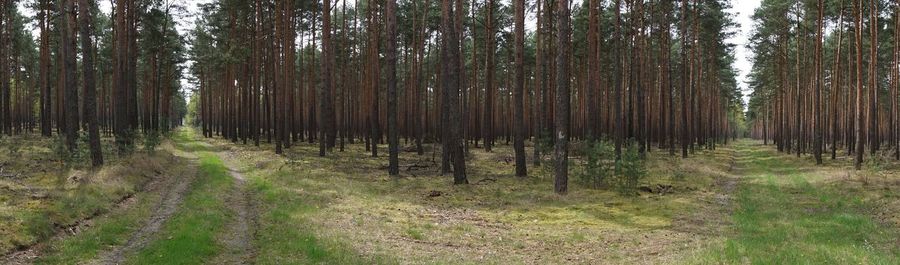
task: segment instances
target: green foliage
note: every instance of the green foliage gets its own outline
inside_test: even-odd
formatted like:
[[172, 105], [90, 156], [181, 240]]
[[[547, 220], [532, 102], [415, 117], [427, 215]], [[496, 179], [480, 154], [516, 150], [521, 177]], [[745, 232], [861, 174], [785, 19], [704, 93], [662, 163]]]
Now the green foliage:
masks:
[[191, 98], [186, 108], [185, 120], [187, 126], [195, 127], [199, 128], [201, 125], [199, 109], [200, 108], [199, 103], [200, 100], [199, 93], [193, 93]]
[[542, 156], [546, 156], [548, 154], [553, 151], [554, 145], [554, 139], [552, 135], [552, 132], [548, 131], [541, 131], [539, 135], [535, 139], [535, 148], [537, 148]]
[[160, 145], [162, 140], [162, 137], [159, 131], [151, 131], [143, 135], [145, 136], [144, 137], [143, 142], [143, 147], [144, 151], [151, 153], [155, 152], [156, 147]]
[[53, 142], [52, 149], [59, 159], [69, 165], [75, 165], [79, 163], [84, 163], [89, 157], [88, 140], [89, 142], [88, 135], [79, 133], [76, 149], [71, 153], [65, 142], [66, 135], [60, 134], [53, 138]]
[[617, 173], [615, 178], [613, 178], [613, 184], [622, 194], [633, 194], [633, 192], [637, 187], [641, 179], [647, 175], [647, 169], [644, 161], [641, 157], [635, 142], [630, 140], [620, 159], [617, 161], [616, 168]]
[[889, 162], [887, 158], [882, 155], [872, 155], [865, 161], [865, 165], [860, 175], [861, 181], [865, 184], [869, 184], [870, 179], [881, 176]]
[[576, 175], [578, 181], [587, 186], [593, 188], [600, 188], [608, 185], [610, 178], [615, 175], [615, 155], [614, 148], [611, 142], [607, 140], [600, 140], [584, 144], [581, 151], [585, 157], [581, 172]]
[[641, 179], [645, 177], [648, 171], [646, 167], [645, 162], [640, 156], [637, 145], [634, 141], [629, 141], [620, 159], [616, 160], [614, 147], [611, 141], [605, 140], [601, 140], [585, 145], [581, 151], [584, 156], [581, 172], [577, 173], [576, 177], [579, 182], [591, 188], [597, 188], [610, 187], [614, 188], [623, 194], [632, 194], [637, 187]]

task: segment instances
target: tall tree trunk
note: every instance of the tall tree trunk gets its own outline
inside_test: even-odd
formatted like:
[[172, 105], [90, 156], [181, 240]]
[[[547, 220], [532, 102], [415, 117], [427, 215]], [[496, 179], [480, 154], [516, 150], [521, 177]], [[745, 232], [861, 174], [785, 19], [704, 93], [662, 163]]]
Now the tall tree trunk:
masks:
[[839, 19], [836, 27], [838, 32], [837, 43], [835, 49], [833, 72], [834, 80], [832, 83], [831, 103], [832, 115], [831, 134], [832, 132], [831, 143], [831, 158], [832, 160], [836, 159], [838, 132], [839, 134], [839, 110], [843, 108], [838, 107], [839, 102], [838, 99], [842, 93], [841, 91], [842, 87], [842, 72], [840, 67], [841, 49], [843, 40], [844, 8], [844, 2], [841, 0], [839, 6]]
[[11, 18], [7, 15], [12, 7], [12, 2], [5, 1], [0, 4], [0, 138], [6, 130], [8, 120], [10, 120], [10, 114], [11, 110], [9, 106], [10, 80], [9, 71], [12, 69], [9, 64], [9, 54], [7, 54], [11, 47], [8, 33], [10, 28]]
[[545, 48], [543, 34], [545, 29], [542, 16], [543, 1], [550, 1], [548, 0], [537, 0], [536, 6], [537, 12], [536, 11], [537, 22], [536, 43], [535, 56], [536, 60], [535, 71], [535, 82], [533, 94], [534, 129], [533, 132], [533, 162], [535, 166], [539, 166], [541, 162], [541, 149], [540, 142], [543, 132], [543, 115], [546, 115], [546, 109], [542, 108], [541, 96], [543, 92], [545, 83], [547, 82], [545, 77], [546, 67], [543, 56]]
[[688, 52], [687, 54], [688, 37], [687, 22], [688, 0], [682, 0], [682, 10], [681, 14], [682, 18], [681, 33], [682, 42], [681, 46], [682, 64], [682, 74], [681, 101], [681, 135], [682, 157], [685, 158], [688, 156], [689, 133], [688, 118], [688, 107], [687, 94], [686, 92], [688, 88], [690, 80], [690, 70], [688, 66]]
[[556, 193], [563, 194], [567, 193], [568, 177], [568, 134], [570, 105], [569, 90], [570, 83], [569, 74], [569, 68], [568, 52], [569, 46], [569, 30], [570, 26], [569, 19], [569, 0], [557, 0], [558, 5], [557, 10], [558, 32], [557, 59], [557, 86], [556, 90], [555, 137], [555, 150], [554, 155], [555, 167], [555, 180], [554, 185]]
[[41, 101], [40, 105], [41, 127], [42, 136], [50, 137], [52, 133], [52, 119], [51, 90], [49, 82], [50, 60], [50, 31], [49, 0], [39, 0], [40, 15], [38, 16], [40, 28], [40, 77]]
[[589, 79], [585, 95], [587, 100], [586, 104], [587, 119], [585, 125], [585, 138], [589, 141], [595, 140], [598, 136], [597, 130], [599, 122], [599, 116], [597, 94], [600, 84], [599, 78], [601, 74], [600, 67], [601, 62], [599, 44], [599, 18], [600, 0], [589, 0], [589, 27], [587, 35], [588, 39], [588, 73], [587, 75]]
[[878, 92], [879, 88], [878, 77], [878, 32], [879, 28], [878, 21], [878, 17], [877, 0], [870, 0], [869, 18], [870, 40], [870, 53], [868, 77], [869, 79], [868, 90], [869, 94], [868, 111], [868, 133], [870, 148], [870, 154], [874, 156], [879, 149], [880, 145], [879, 133]]
[[[494, 60], [495, 46], [494, 40], [495, 36], [495, 32], [493, 23], [494, 7], [494, 0], [487, 0], [486, 5], [486, 14], [485, 29], [486, 39], [485, 50], [486, 58], [485, 81], [485, 91], [483, 117], [483, 124], [481, 129], [484, 142], [484, 148], [486, 152], [491, 152], [493, 141], [493, 119], [494, 115], [493, 111], [494, 101], [494, 80], [495, 64]], [[477, 75], [473, 75], [471, 79], [476, 80]], [[471, 93], [478, 93], [477, 89]], [[477, 101], [472, 103], [477, 104]]]
[[[855, 31], [856, 51], [856, 69], [855, 73], [856, 77], [856, 121], [863, 121], [862, 104], [863, 93], [862, 82], [862, 4], [862, 0], [856, 0], [855, 3], [856, 15], [854, 33]], [[863, 126], [862, 122], [857, 122], [859, 123], [855, 128], [856, 140], [855, 163], [854, 163], [856, 170], [860, 170], [863, 159], [863, 155], [865, 143], [864, 135], [862, 130]]]
[[823, 81], [822, 52], [823, 31], [824, 25], [824, 4], [823, 0], [818, 0], [818, 19], [816, 43], [815, 74], [816, 81], [815, 86], [815, 109], [814, 128], [813, 130], [815, 134], [814, 139], [814, 155], [817, 165], [822, 165], [822, 152], [823, 132], [824, 126], [822, 126], [821, 95]]
[[286, 87], [284, 83], [284, 63], [281, 55], [284, 48], [282, 44], [286, 34], [284, 24], [287, 1], [279, 1], [275, 11], [275, 20], [276, 22], [275, 29], [273, 53], [276, 57], [273, 62], [274, 84], [272, 94], [274, 105], [274, 117], [273, 117], [276, 154], [283, 154], [284, 114], [284, 91]]
[[[444, 108], [448, 113], [449, 119], [447, 125], [444, 129], [449, 130], [449, 134], [448, 141], [444, 143], [444, 147], [449, 150], [450, 159], [453, 165], [454, 180], [454, 184], [468, 184], [466, 173], [464, 154], [463, 150], [461, 114], [459, 104], [459, 94], [461, 86], [460, 77], [460, 66], [461, 62], [459, 53], [460, 49], [459, 33], [457, 32], [459, 23], [454, 22], [454, 12], [453, 7], [454, 2], [460, 0], [443, 0], [442, 17], [443, 40], [442, 58], [443, 64], [447, 69], [443, 70], [444, 89], [446, 90], [447, 104]], [[463, 12], [458, 7], [456, 12]]]
[[76, 70], [76, 41], [74, 37], [76, 12], [74, 2], [74, 0], [64, 0], [62, 10], [64, 18], [63, 27], [61, 31], [62, 39], [63, 56], [65, 68], [64, 76], [66, 89], [65, 101], [66, 119], [67, 123], [66, 128], [66, 145], [70, 153], [74, 153], [77, 147], [78, 133], [80, 127], [79, 118]]
[[88, 125], [89, 142], [92, 164], [95, 168], [100, 167], [103, 163], [103, 159], [102, 150], [100, 144], [100, 139], [98, 121], [96, 113], [96, 103], [93, 52], [93, 42], [92, 40], [93, 30], [90, 0], [79, 0], [80, 28], [81, 34], [83, 71], [84, 79], [84, 112]]
[[514, 0], [515, 10], [515, 38], [514, 42], [515, 50], [515, 77], [514, 104], [515, 108], [514, 127], [514, 148], [516, 163], [516, 176], [523, 177], [527, 176], [526, 157], [524, 143], [525, 132], [524, 115], [525, 111], [524, 104], [524, 89], [525, 83], [524, 60], [524, 40], [525, 0]]
[[389, 154], [389, 165], [388, 169], [389, 175], [395, 176], [399, 175], [399, 134], [397, 121], [398, 111], [397, 72], [397, 36], [396, 0], [387, 0], [386, 13], [386, 33], [387, 39], [386, 43], [387, 79], [388, 101], [388, 132]]
[[615, 0], [615, 21], [614, 25], [615, 29], [615, 35], [614, 39], [615, 43], [615, 49], [613, 53], [614, 66], [615, 94], [614, 98], [615, 102], [615, 108], [613, 111], [615, 114], [615, 133], [615, 150], [616, 160], [621, 159], [623, 141], [624, 139], [624, 121], [622, 113], [623, 111], [622, 105], [623, 105], [622, 89], [623, 83], [623, 54], [621, 54], [623, 49], [623, 43], [621, 15], [621, 0]]
[[323, 18], [322, 37], [323, 52], [322, 61], [322, 70], [323, 85], [320, 90], [319, 101], [319, 126], [320, 130], [319, 149], [319, 156], [325, 156], [328, 146], [331, 122], [328, 120], [333, 118], [333, 115], [328, 115], [330, 107], [333, 105], [328, 96], [331, 92], [333, 84], [332, 67], [331, 14], [331, 7], [330, 0], [323, 0], [323, 7], [322, 14]]

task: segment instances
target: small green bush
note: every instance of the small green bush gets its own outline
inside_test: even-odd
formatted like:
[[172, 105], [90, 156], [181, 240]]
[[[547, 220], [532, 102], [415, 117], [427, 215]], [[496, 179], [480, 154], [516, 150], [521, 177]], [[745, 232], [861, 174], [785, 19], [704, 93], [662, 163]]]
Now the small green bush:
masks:
[[633, 191], [637, 189], [640, 181], [647, 173], [645, 162], [642, 158], [637, 147], [637, 144], [630, 140], [627, 145], [627, 149], [623, 152], [621, 158], [617, 162], [617, 175], [614, 181], [617, 189], [624, 194], [633, 194]]
[[633, 141], [629, 140], [625, 147], [620, 159], [616, 159], [615, 151], [613, 143], [607, 140], [601, 140], [583, 145], [581, 152], [584, 156], [580, 172], [576, 174], [577, 180], [582, 184], [591, 188], [600, 188], [609, 187], [614, 188], [623, 194], [632, 194], [637, 188], [641, 179], [647, 175], [647, 171], [644, 159], [640, 155], [637, 144]]
[[151, 131], [143, 135], [145, 136], [144, 137], [143, 141], [144, 145], [144, 151], [152, 153], [155, 151], [156, 147], [160, 145], [162, 140], [162, 138], [159, 132], [157, 131]]
[[585, 157], [584, 163], [582, 167], [582, 171], [576, 176], [581, 183], [592, 188], [600, 188], [608, 185], [608, 182], [615, 172], [615, 154], [613, 145], [608, 140], [600, 140], [587, 143], [582, 146], [582, 153]]

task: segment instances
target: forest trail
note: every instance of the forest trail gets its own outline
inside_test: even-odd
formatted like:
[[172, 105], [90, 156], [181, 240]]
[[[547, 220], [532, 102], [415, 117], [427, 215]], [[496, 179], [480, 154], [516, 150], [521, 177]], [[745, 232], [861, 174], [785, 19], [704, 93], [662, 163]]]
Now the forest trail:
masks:
[[732, 144], [735, 152], [732, 174], [739, 179], [727, 182], [723, 189], [728, 190], [728, 185], [733, 185], [731, 196], [733, 203], [730, 224], [723, 243], [712, 247], [698, 257], [696, 263], [733, 263], [792, 264], [803, 263], [824, 264], [895, 264], [899, 261], [896, 241], [897, 227], [876, 220], [876, 214], [882, 207], [876, 198], [890, 198], [898, 195], [890, 185], [876, 189], [872, 188], [873, 183], [866, 184], [850, 179], [851, 175], [868, 174], [864, 171], [854, 172], [849, 169], [849, 160], [831, 160], [824, 166], [816, 166], [810, 157], [798, 158], [790, 154], [781, 154], [757, 141], [742, 140]]
[[127, 256], [144, 247], [153, 240], [163, 226], [180, 208], [186, 194], [190, 192], [190, 187], [196, 178], [197, 170], [197, 160], [195, 156], [188, 156], [175, 154], [181, 158], [189, 160], [189, 165], [187, 169], [175, 176], [171, 176], [165, 181], [170, 183], [161, 185], [158, 190], [165, 193], [164, 198], [154, 210], [152, 217], [139, 229], [133, 233], [125, 244], [100, 253], [98, 257], [92, 264], [120, 264], [125, 261]]
[[257, 215], [255, 203], [252, 198], [253, 195], [247, 186], [247, 179], [234, 163], [227, 152], [217, 152], [217, 156], [221, 159], [229, 174], [234, 179], [234, 184], [226, 198], [226, 204], [231, 210], [233, 214], [233, 219], [229, 222], [224, 235], [220, 238], [222, 245], [226, 248], [210, 263], [215, 264], [251, 264], [255, 254], [253, 243], [255, 235]]
[[172, 217], [180, 212], [187, 211], [182, 203], [187, 195], [195, 192], [192, 187], [201, 183], [195, 183], [198, 178], [198, 167], [205, 165], [201, 158], [209, 158], [222, 161], [221, 167], [233, 181], [225, 193], [218, 198], [227, 208], [227, 220], [215, 237], [215, 243], [222, 247], [215, 254], [211, 264], [249, 264], [253, 259], [253, 244], [256, 222], [256, 214], [250, 191], [246, 186], [246, 177], [227, 159], [228, 153], [221, 151], [215, 151], [214, 147], [191, 136], [175, 138], [172, 146], [166, 146], [165, 149], [182, 159], [189, 161], [190, 166], [178, 176], [169, 178], [169, 184], [159, 190], [168, 190], [163, 199], [154, 210], [153, 217], [134, 233], [130, 237], [125, 244], [103, 252], [90, 264], [121, 264], [129, 261], [136, 256], [140, 256], [142, 251], [151, 244], [181, 236], [177, 234], [162, 235], [161, 231], [167, 226], [178, 226], [177, 221], [171, 221]]

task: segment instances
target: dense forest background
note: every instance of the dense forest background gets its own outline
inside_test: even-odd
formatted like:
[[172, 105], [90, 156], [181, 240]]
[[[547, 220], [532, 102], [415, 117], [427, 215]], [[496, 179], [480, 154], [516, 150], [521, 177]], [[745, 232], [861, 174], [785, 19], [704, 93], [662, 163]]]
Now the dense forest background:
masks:
[[[391, 173], [396, 173], [396, 157], [401, 148], [424, 154], [423, 144], [441, 143], [442, 172], [455, 174], [455, 183], [466, 183], [464, 159], [469, 148], [491, 149], [496, 144], [514, 145], [518, 175], [527, 176], [526, 155], [533, 164], [556, 162], [559, 193], [565, 191], [570, 141], [589, 143], [603, 139], [614, 146], [615, 160], [621, 159], [623, 147], [634, 146], [639, 155], [656, 150], [685, 156], [699, 148], [712, 149], [737, 137], [749, 136], [774, 141], [785, 152], [813, 154], [820, 162], [823, 151], [855, 153], [859, 167], [866, 145], [872, 153], [890, 148], [899, 157], [897, 127], [898, 4], [891, 1], [764, 1], [753, 17], [758, 26], [749, 45], [754, 53], [750, 104], [745, 106], [738, 85], [733, 45], [725, 41], [735, 33], [734, 14], [728, 13], [728, 0], [665, 1], [601, 0], [473, 1], [449, 0], [437, 1], [276, 1], [222, 0], [200, 5], [198, 14], [189, 14], [183, 3], [158, 0], [114, 1], [109, 12], [101, 12], [95, 1], [41, 0], [23, 2], [36, 16], [23, 17], [17, 0], [2, 4], [0, 110], [0, 127], [7, 135], [39, 131], [45, 136], [60, 135], [71, 153], [85, 130], [95, 166], [102, 164], [101, 137], [112, 136], [118, 153], [133, 151], [136, 138], [152, 143], [174, 127], [187, 124], [200, 127], [206, 137], [220, 136], [244, 144], [274, 143], [275, 152], [304, 142], [320, 144], [320, 156], [361, 141], [377, 157], [380, 144], [387, 142]], [[178, 33], [176, 17], [196, 16], [189, 34]], [[524, 146], [527, 138], [535, 148], [527, 155]]]

